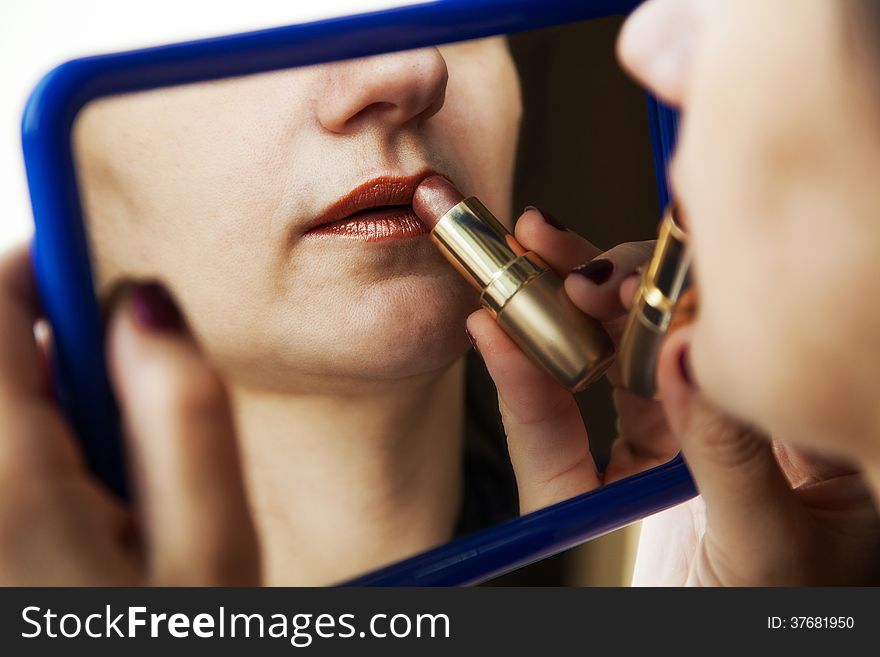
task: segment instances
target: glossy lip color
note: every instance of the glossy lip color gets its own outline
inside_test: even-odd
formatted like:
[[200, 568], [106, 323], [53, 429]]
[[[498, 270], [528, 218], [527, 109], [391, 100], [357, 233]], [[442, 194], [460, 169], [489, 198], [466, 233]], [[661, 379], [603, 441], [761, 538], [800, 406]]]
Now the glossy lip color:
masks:
[[421, 181], [432, 174], [427, 172], [414, 176], [382, 176], [362, 184], [349, 192], [323, 211], [307, 231], [305, 235], [327, 238], [339, 238], [367, 242], [379, 242], [417, 237], [428, 233], [428, 228], [413, 211], [412, 201], [415, 190]]
[[[172, 85], [216, 79], [529, 30], [627, 13], [640, 3], [636, 0], [440, 0], [433, 2], [248, 33], [68, 61], [48, 73], [33, 90], [22, 120], [22, 144], [36, 228], [32, 257], [44, 311], [54, 330], [56, 396], [78, 437], [85, 458], [96, 477], [121, 497], [126, 497], [124, 457], [117, 412], [105, 366], [103, 327], [94, 288], [70, 136], [79, 109], [96, 98]], [[354, 580], [351, 585], [456, 585], [477, 583], [562, 551], [693, 497], [697, 493], [685, 462], [679, 456], [670, 463], [497, 526], [492, 527]], [[650, 97], [647, 104], [661, 208], [668, 203], [665, 166], [675, 140], [676, 115]]]

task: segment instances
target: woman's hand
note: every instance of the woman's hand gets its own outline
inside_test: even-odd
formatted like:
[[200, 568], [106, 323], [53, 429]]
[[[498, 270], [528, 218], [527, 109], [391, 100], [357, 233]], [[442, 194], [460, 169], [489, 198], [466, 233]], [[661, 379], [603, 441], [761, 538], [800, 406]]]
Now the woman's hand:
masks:
[[[587, 432], [574, 397], [548, 374], [529, 360], [483, 309], [473, 314], [468, 321], [469, 331], [496, 385], [512, 463], [517, 477], [521, 512], [526, 513], [666, 462], [676, 455], [679, 448], [664, 419], [661, 405], [655, 401], [643, 399], [620, 387], [618, 365], [613, 365], [609, 373], [619, 414], [619, 437], [613, 445], [610, 462], [604, 473], [599, 473], [590, 453]], [[602, 321], [614, 341], [620, 340], [628, 306], [637, 285], [636, 270], [650, 258], [653, 242], [625, 243], [601, 255], [599, 249], [534, 208], [528, 208], [515, 226], [515, 236], [522, 246], [537, 253], [565, 279], [565, 288], [575, 305], [587, 314]]]
[[634, 578], [635, 585], [865, 585], [880, 582], [880, 522], [868, 487], [862, 476], [847, 465], [812, 456], [723, 416], [702, 398], [680, 363], [690, 341], [689, 327], [672, 333], [664, 345], [658, 366], [658, 385], [667, 416], [699, 488], [701, 497], [644, 520]]
[[26, 247], [0, 257], [0, 585], [240, 585], [260, 582], [257, 540], [247, 506], [229, 406], [223, 385], [201, 358], [172, 302], [157, 285], [135, 288], [118, 301], [108, 329], [108, 352], [112, 378], [125, 423], [133, 508], [128, 508], [111, 495], [87, 470], [73, 434], [50, 396], [45, 353], [34, 339], [34, 327], [40, 314]]

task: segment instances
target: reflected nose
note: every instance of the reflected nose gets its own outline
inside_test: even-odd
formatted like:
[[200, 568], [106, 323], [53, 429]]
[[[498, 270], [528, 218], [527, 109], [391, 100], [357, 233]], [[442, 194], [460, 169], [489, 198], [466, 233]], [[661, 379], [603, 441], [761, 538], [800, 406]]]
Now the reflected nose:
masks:
[[706, 4], [705, 0], [647, 0], [633, 12], [624, 25], [617, 42], [618, 59], [637, 81], [668, 103], [679, 107], [683, 104], [688, 75], [695, 43], [702, 26]]
[[360, 130], [367, 126], [383, 125], [392, 128], [421, 123], [438, 112], [444, 104], [448, 75], [446, 63], [437, 47], [388, 54], [331, 64], [324, 78], [322, 91], [318, 99], [317, 114], [320, 124], [331, 132], [345, 134]]

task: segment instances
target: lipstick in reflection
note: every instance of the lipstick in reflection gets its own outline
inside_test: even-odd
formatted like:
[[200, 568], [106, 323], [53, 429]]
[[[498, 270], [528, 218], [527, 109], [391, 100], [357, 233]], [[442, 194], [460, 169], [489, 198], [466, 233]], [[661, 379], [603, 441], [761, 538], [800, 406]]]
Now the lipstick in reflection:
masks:
[[562, 280], [536, 254], [526, 251], [493, 215], [474, 197], [465, 199], [449, 181], [440, 176], [433, 176], [423, 181], [416, 190], [412, 201], [414, 211], [431, 230], [431, 238], [444, 255], [469, 282], [481, 292], [481, 302], [502, 328], [527, 355], [571, 391], [581, 390], [602, 376], [613, 360], [614, 348], [612, 341], [599, 322], [587, 316], [574, 306], [564, 289]]

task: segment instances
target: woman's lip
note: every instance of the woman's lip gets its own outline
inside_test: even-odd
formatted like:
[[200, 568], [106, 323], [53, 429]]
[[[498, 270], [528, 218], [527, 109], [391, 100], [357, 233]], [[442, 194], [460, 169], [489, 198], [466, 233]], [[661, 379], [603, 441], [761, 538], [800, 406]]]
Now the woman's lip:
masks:
[[421, 222], [412, 211], [411, 205], [414, 192], [420, 182], [434, 173], [433, 171], [427, 171], [411, 176], [381, 176], [368, 181], [353, 189], [324, 209], [306, 228], [306, 232], [327, 232], [327, 228], [332, 225], [347, 223], [363, 223], [363, 213], [384, 212], [383, 216], [392, 217], [400, 215], [400, 210], [405, 207], [416, 221]]
[[394, 239], [405, 239], [426, 234], [428, 230], [424, 223], [420, 220], [410, 206], [397, 206], [359, 212], [342, 220], [318, 226], [309, 231], [309, 235], [325, 237], [336, 237], [367, 242], [375, 242]]

